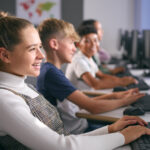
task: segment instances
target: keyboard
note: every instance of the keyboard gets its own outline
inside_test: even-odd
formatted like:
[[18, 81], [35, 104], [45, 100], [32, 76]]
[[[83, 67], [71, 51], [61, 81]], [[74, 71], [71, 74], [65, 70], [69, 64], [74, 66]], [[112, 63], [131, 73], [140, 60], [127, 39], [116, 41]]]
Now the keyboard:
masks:
[[132, 75], [129, 70], [130, 69], [125, 69], [125, 72], [122, 72], [115, 75], [118, 77], [131, 76], [132, 76]]
[[[142, 136], [138, 139], [131, 143], [130, 143], [132, 150], [150, 150], [150, 135], [144, 135]], [[149, 122], [147, 127], [150, 128], [150, 122]]]
[[136, 79], [138, 80], [138, 84], [131, 84], [125, 87], [122, 87], [118, 86], [120, 87], [115, 87], [113, 91], [115, 92], [120, 91], [124, 91], [134, 88], [139, 88], [139, 90], [146, 90], [150, 89], [149, 85], [142, 79]]
[[148, 94], [145, 95], [145, 96], [139, 99], [135, 102], [131, 104], [133, 107], [137, 107], [143, 109], [145, 111], [150, 111], [150, 95]]
[[149, 86], [143, 79], [137, 78], [138, 82], [138, 84], [131, 84], [127, 86], [127, 89], [135, 88], [139, 88], [139, 90], [148, 90], [150, 87]]

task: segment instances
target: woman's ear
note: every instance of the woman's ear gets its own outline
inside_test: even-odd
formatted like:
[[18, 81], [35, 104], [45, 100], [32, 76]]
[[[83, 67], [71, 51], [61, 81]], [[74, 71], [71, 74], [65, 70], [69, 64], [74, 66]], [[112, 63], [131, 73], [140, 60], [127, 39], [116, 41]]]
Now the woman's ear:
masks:
[[8, 63], [10, 62], [9, 57], [9, 50], [8, 52], [5, 48], [1, 47], [0, 48], [0, 58], [3, 62]]
[[59, 45], [58, 42], [58, 40], [54, 38], [53, 38], [49, 40], [49, 44], [50, 48], [55, 49], [53, 50], [57, 50]]

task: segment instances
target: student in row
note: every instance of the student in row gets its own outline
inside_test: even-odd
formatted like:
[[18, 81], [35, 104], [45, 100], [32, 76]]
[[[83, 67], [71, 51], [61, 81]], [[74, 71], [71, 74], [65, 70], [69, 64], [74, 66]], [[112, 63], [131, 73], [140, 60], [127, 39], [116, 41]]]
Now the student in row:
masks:
[[[143, 126], [148, 123], [137, 117], [129, 116], [124, 117], [118, 121], [116, 123], [88, 133], [79, 135], [67, 135], [63, 127], [63, 123], [60, 118], [57, 110], [32, 87], [31, 87], [24, 82], [26, 76], [38, 76], [40, 71], [40, 64], [44, 57], [41, 51], [41, 41], [38, 32], [30, 22], [24, 19], [13, 17], [5, 17], [0, 19], [0, 145], [3, 149], [8, 150], [27, 150], [31, 149], [40, 150], [81, 150], [85, 149], [87, 150], [112, 149], [122, 145], [127, 144], [144, 134], [150, 134], [150, 130]], [[128, 124], [133, 124], [138, 123], [140, 124], [135, 126], [125, 128]]]
[[92, 57], [94, 61], [95, 61], [99, 68], [103, 73], [113, 74], [114, 75], [125, 71], [126, 70], [122, 67], [117, 67], [113, 69], [108, 68], [106, 64], [110, 61], [111, 57], [109, 53], [101, 46], [101, 42], [103, 37], [103, 31], [102, 26], [100, 22], [94, 19], [86, 19], [88, 20], [83, 20], [80, 25], [81, 26], [85, 26], [89, 25], [94, 27], [97, 31], [98, 38], [99, 44], [98, 48], [97, 53], [94, 53], [96, 54]]
[[78, 33], [80, 36], [81, 37], [79, 42], [76, 42], [76, 46], [77, 46], [79, 50], [74, 56], [72, 62], [67, 67], [66, 72], [66, 76], [72, 83], [76, 88], [81, 89], [86, 89], [90, 90], [92, 88], [97, 90], [99, 89], [103, 89], [114, 88], [118, 86], [126, 86], [133, 83], [136, 83], [136, 80], [134, 78], [130, 77], [122, 77], [122, 78], [111, 75], [105, 74], [100, 71], [97, 65], [93, 60], [92, 57], [97, 51], [98, 43], [98, 38], [96, 29], [92, 26], [82, 26], [78, 28]]
[[89, 125], [85, 119], [80, 119], [75, 115], [81, 108], [86, 110], [92, 113], [96, 114], [109, 111], [123, 106], [128, 105], [134, 102], [138, 99], [143, 96], [137, 89], [133, 89], [125, 92], [119, 92], [91, 98], [82, 93], [81, 91], [74, 87], [61, 70], [61, 65], [65, 63], [70, 63], [74, 54], [76, 50], [74, 43], [78, 40], [78, 36], [72, 24], [69, 23], [62, 20], [54, 19], [47, 19], [40, 24], [38, 28], [42, 43], [46, 56], [46, 61], [41, 67], [40, 74], [37, 80], [37, 90], [44, 95], [45, 98], [50, 101], [53, 105], [57, 106], [64, 123], [64, 127], [72, 133], [76, 134], [84, 132], [88, 129]]

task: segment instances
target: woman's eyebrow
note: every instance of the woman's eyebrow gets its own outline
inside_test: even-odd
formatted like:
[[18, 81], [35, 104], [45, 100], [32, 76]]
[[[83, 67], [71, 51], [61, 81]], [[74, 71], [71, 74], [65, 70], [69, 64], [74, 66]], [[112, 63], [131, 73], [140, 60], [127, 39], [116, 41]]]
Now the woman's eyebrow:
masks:
[[[39, 44], [33, 44], [26, 46], [27, 49], [33, 46], [37, 46]], [[41, 44], [40, 43], [40, 45], [41, 45]]]

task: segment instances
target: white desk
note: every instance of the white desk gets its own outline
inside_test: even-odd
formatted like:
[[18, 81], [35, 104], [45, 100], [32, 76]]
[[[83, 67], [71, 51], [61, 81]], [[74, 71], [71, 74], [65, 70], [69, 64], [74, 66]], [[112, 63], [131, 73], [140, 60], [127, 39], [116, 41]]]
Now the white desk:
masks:
[[144, 71], [148, 71], [148, 69], [130, 69], [131, 74], [138, 77], [142, 77], [144, 73]]

